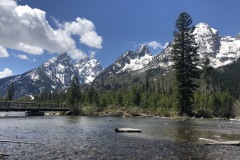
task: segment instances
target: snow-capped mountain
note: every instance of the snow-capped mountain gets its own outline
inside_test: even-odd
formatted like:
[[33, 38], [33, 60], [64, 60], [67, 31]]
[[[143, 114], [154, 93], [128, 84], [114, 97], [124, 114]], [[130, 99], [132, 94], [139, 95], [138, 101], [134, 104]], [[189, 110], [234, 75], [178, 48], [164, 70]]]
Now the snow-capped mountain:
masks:
[[[204, 23], [200, 23], [195, 26], [195, 29], [193, 33], [195, 35], [195, 39], [199, 46], [198, 53], [200, 57], [200, 63], [206, 55], [209, 57], [211, 66], [215, 68], [229, 64], [233, 62], [239, 58], [240, 56], [240, 35], [239, 33], [236, 37], [226, 36], [220, 36], [218, 31], [215, 29], [210, 27], [208, 24]], [[171, 44], [169, 44], [165, 50], [164, 50], [155, 57], [154, 58], [152, 62], [150, 63], [149, 68], [155, 68], [159, 67], [163, 68], [167, 68], [172, 65], [171, 56]]]
[[146, 67], [153, 58], [149, 50], [145, 44], [144, 44], [140, 46], [140, 47], [136, 52], [132, 52], [130, 51], [126, 53], [115, 62], [115, 64], [119, 66], [119, 71], [117, 71], [117, 73], [135, 71], [139, 70]]
[[82, 80], [81, 83], [85, 83], [86, 84], [90, 83], [94, 80], [97, 75], [101, 73], [103, 69], [100, 62], [99, 62], [95, 59], [91, 59], [87, 57], [87, 58], [80, 60], [79, 63], [75, 64], [74, 67], [76, 71], [77, 71], [79, 76], [83, 78], [80, 79]]
[[18, 97], [23, 96], [27, 94], [35, 94], [45, 92], [57, 91], [63, 89], [67, 88], [70, 86], [73, 76], [77, 76], [81, 84], [88, 83], [92, 82], [95, 77], [103, 70], [100, 63], [95, 59], [91, 59], [87, 58], [81, 60], [77, 63], [74, 63], [73, 61], [67, 53], [64, 53], [56, 57], [52, 58], [38, 68], [32, 70], [20, 75], [0, 79], [0, 96], [3, 97], [6, 93], [7, 87], [10, 83], [14, 83], [15, 92], [15, 96]]
[[[104, 84], [105, 80], [109, 81], [106, 84], [109, 84], [109, 82], [114, 86], [113, 82], [114, 83], [118, 83], [118, 79], [122, 79], [126, 78], [128, 74], [132, 75], [134, 72], [134, 75], [140, 74], [150, 69], [154, 69], [158, 68], [165, 69], [168, 71], [173, 63], [171, 56], [172, 43], [168, 43], [170, 44], [161, 52], [155, 56], [152, 56], [146, 45], [141, 45], [139, 49], [136, 52], [130, 51], [127, 52], [121, 56], [112, 64], [108, 67], [100, 74], [96, 78], [94, 82], [99, 85]], [[240, 57], [240, 34], [237, 35], [237, 37], [221, 36], [217, 30], [213, 28], [211, 28], [208, 24], [204, 23], [200, 23], [195, 26], [195, 29], [193, 33], [196, 41], [199, 47], [198, 52], [200, 58], [199, 67], [201, 67], [201, 63], [206, 55], [210, 58], [210, 64], [215, 68], [223, 66], [232, 63]]]
[[145, 44], [144, 44], [140, 46], [138, 50], [134, 52], [132, 51], [128, 51], [117, 59], [117, 60], [108, 67], [104, 69], [104, 71], [97, 77], [99, 78], [103, 78], [103, 77], [107, 78], [107, 77], [116, 75], [117, 74], [125, 73], [129, 73], [137, 71], [142, 69], [148, 66], [151, 61], [152, 61], [153, 57]]
[[200, 59], [201, 58], [207, 54], [210, 59], [211, 65], [216, 68], [222, 66], [232, 63], [232, 62], [240, 57], [240, 43], [239, 34], [237, 37], [225, 36], [221, 37], [216, 29], [210, 28], [209, 24], [203, 23], [199, 23], [201, 24], [196, 25], [196, 29], [194, 31], [196, 41], [199, 45], [199, 49], [198, 51], [200, 55]]

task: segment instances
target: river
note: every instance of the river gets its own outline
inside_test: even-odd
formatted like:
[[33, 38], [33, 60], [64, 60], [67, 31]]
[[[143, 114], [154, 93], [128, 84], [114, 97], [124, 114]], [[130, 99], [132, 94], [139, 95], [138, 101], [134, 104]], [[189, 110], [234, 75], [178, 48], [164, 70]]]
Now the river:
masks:
[[[205, 145], [198, 137], [209, 138], [217, 140], [240, 140], [240, 124], [236, 122], [205, 119], [195, 119], [191, 120], [162, 118], [124, 118], [104, 117], [52, 116], [36, 117], [14, 116], [0, 117], [0, 140], [17, 141], [21, 143], [0, 142], [0, 152], [9, 155], [2, 158], [7, 159], [20, 159], [24, 160], [29, 159], [33, 160], [40, 159], [101, 159], [169, 159], [173, 160], [184, 159], [232, 159], [240, 160], [240, 150], [239, 146], [221, 145]], [[114, 129], [118, 127], [125, 127], [138, 128], [142, 129], [142, 133], [115, 133]]]

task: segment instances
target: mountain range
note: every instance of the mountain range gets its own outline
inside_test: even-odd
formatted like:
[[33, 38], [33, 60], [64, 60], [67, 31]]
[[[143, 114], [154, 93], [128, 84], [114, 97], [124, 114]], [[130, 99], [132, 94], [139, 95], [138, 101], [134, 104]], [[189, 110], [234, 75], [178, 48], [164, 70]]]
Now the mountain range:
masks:
[[56, 92], [68, 88], [71, 84], [71, 80], [73, 76], [77, 76], [81, 84], [88, 83], [92, 82], [92, 81], [103, 69], [100, 63], [95, 59], [85, 58], [76, 63], [75, 63], [66, 52], [56, 57], [52, 58], [37, 68], [24, 73], [20, 75], [8, 77], [0, 79], [0, 96], [4, 96], [10, 83], [14, 83], [15, 93], [15, 97], [19, 97], [27, 95], [38, 94], [44, 92]]
[[[77, 76], [81, 84], [87, 84], [100, 79], [108, 79], [112, 77], [118, 77], [123, 74], [135, 74], [142, 73], [150, 69], [155, 69], [160, 68], [168, 70], [173, 63], [171, 59], [171, 52], [172, 45], [170, 42], [167, 47], [157, 55], [153, 56], [145, 44], [141, 45], [137, 51], [128, 51], [121, 56], [113, 63], [104, 69], [102, 67], [100, 63], [95, 59], [85, 58], [76, 63], [70, 57], [66, 52], [49, 60], [39, 67], [20, 75], [8, 77], [0, 79], [0, 97], [3, 97], [6, 93], [7, 87], [10, 83], [14, 83], [15, 89], [15, 97], [20, 97], [26, 95], [36, 94], [44, 92], [51, 92], [66, 89], [70, 86], [72, 77]], [[195, 26], [194, 34], [196, 42], [198, 43], [199, 47], [198, 53], [200, 58], [200, 63], [206, 55], [209, 57], [211, 66], [217, 68], [231, 63], [237, 60], [240, 56], [240, 33], [236, 37], [226, 36], [221, 36], [217, 30], [204, 23], [200, 23]]]

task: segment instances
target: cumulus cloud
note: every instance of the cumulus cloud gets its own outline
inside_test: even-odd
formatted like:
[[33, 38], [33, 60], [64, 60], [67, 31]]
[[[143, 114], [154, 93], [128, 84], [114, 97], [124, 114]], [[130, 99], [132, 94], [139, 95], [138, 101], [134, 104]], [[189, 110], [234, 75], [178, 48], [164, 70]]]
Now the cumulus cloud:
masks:
[[12, 76], [13, 74], [12, 70], [11, 70], [8, 68], [3, 68], [5, 69], [1, 72], [0, 73], [0, 78], [9, 77], [7, 76]]
[[[97, 48], [97, 49], [101, 49], [102, 47], [102, 37], [98, 36], [96, 32], [95, 33], [95, 28], [93, 23], [92, 22], [88, 20], [83, 18], [83, 19], [78, 17], [77, 19], [76, 17], [76, 21], [72, 22], [65, 22], [63, 26], [63, 30], [67, 31], [69, 35], [70, 34], [77, 35], [80, 37], [80, 42], [90, 47]], [[60, 25], [58, 21], [58, 25]]]
[[67, 53], [71, 56], [70, 57], [78, 61], [81, 59], [85, 58], [86, 57], [86, 53], [83, 51], [79, 49], [73, 49], [71, 50]]
[[5, 47], [1, 46], [0, 47], [0, 58], [2, 58], [9, 57], [9, 53], [7, 51]]
[[88, 47], [100, 49], [102, 48], [102, 37], [96, 33], [94, 24], [91, 21], [77, 17], [75, 21], [71, 22], [58, 23], [58, 28], [54, 29], [51, 27], [46, 19], [46, 12], [39, 9], [29, 7], [28, 5], [22, 6], [17, 4], [17, 2], [13, 0], [0, 0], [0, 16], [1, 14], [0, 23], [0, 45], [9, 48], [20, 50], [30, 54], [41, 55], [45, 50], [51, 53], [60, 53], [72, 51], [81, 55], [76, 56], [75, 54], [71, 54], [78, 58], [86, 56], [85, 53], [77, 49], [76, 43], [72, 37], [73, 34], [79, 36], [79, 42], [88, 46]]
[[147, 45], [155, 50], [158, 49], [165, 49], [169, 43], [166, 43], [163, 45], [160, 43], [156, 41], [152, 41], [150, 42], [145, 42]]
[[25, 55], [17, 55], [17, 57], [24, 60], [28, 60], [29, 58]]

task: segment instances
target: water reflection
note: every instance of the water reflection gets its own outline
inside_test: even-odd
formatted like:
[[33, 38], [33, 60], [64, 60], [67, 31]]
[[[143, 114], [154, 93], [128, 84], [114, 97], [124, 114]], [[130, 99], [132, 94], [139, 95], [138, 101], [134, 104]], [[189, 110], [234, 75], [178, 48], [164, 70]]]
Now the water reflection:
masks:
[[207, 156], [208, 158], [208, 152], [207, 148], [202, 145], [197, 143], [198, 139], [201, 134], [201, 132], [202, 131], [198, 130], [198, 124], [196, 124], [196, 121], [192, 120], [181, 120], [177, 121], [175, 130], [174, 135], [174, 141], [178, 147], [176, 147], [175, 152], [178, 158], [181, 159], [206, 159]]
[[65, 123], [70, 124], [76, 124], [80, 122], [80, 120], [79, 116], [69, 116], [66, 118], [67, 122]]
[[199, 134], [195, 128], [196, 124], [195, 126], [194, 121], [190, 120], [185, 120], [185, 119], [183, 120], [178, 120], [175, 127], [174, 132], [174, 141], [177, 142], [186, 142], [190, 143], [198, 141], [197, 140], [195, 135], [199, 135]]

